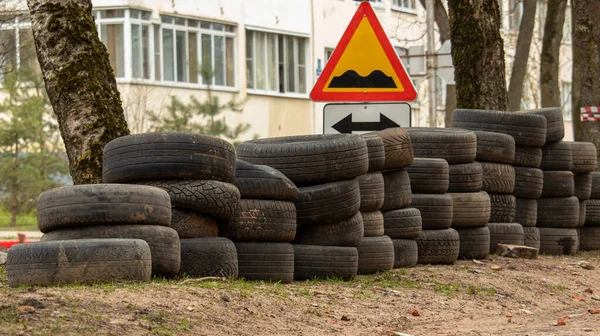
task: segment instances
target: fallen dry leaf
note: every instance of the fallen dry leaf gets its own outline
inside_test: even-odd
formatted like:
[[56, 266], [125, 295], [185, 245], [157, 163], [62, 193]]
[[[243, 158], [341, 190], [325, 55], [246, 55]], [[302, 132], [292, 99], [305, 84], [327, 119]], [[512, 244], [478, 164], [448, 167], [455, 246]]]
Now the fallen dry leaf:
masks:
[[420, 312], [416, 309], [411, 309], [411, 311], [410, 311], [413, 316], [420, 316]]
[[587, 293], [593, 294], [593, 290], [590, 288], [588, 288], [583, 291]]
[[502, 267], [498, 265], [493, 265], [489, 268], [492, 270], [493, 270], [497, 271], [502, 269]]
[[575, 301], [585, 301], [584, 299], [578, 296], [572, 296], [572, 299]]
[[592, 308], [591, 308], [587, 311], [591, 314], [600, 314], [600, 309]]
[[559, 318], [556, 323], [556, 325], [562, 326], [566, 325], [566, 324], [565, 320]]
[[35, 312], [35, 308], [32, 306], [20, 306], [16, 309], [18, 309], [18, 312], [23, 313], [33, 313]]

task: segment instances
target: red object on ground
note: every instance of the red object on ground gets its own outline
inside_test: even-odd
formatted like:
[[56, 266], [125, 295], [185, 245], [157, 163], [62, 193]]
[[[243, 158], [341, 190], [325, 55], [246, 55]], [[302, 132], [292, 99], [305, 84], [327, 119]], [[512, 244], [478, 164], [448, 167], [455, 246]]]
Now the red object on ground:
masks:
[[17, 241], [0, 241], [0, 247], [6, 247], [4, 248], [8, 249], [13, 245], [18, 244], [21, 242]]

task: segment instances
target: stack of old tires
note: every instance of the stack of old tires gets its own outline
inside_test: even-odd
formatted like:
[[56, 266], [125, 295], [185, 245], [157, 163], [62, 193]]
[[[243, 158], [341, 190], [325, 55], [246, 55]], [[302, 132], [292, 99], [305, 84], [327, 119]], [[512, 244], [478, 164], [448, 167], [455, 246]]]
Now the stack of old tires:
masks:
[[[422, 219], [423, 230], [417, 240], [418, 248], [418, 264], [450, 264], [457, 260], [460, 249], [460, 241], [458, 232], [451, 227], [453, 220], [453, 198], [447, 193], [450, 183], [450, 174], [454, 165], [472, 164], [476, 156], [476, 137], [473, 132], [453, 129], [425, 128], [408, 128], [415, 157], [436, 160], [418, 160], [410, 171], [414, 171], [413, 176], [417, 177], [416, 172], [422, 170], [423, 165], [428, 165], [429, 175], [438, 173], [438, 184], [418, 185], [423, 183], [423, 179], [414, 179], [414, 190], [422, 192], [413, 194], [412, 206], [420, 210]], [[470, 183], [470, 176], [465, 178], [464, 182]], [[421, 193], [425, 191], [430, 193]]]
[[[485, 258], [490, 251], [494, 252], [496, 243], [491, 247], [491, 236], [490, 229], [497, 231], [498, 222], [512, 222], [511, 213], [514, 209], [514, 199], [511, 195], [498, 194], [498, 192], [506, 192], [512, 177], [511, 168], [507, 166], [514, 160], [515, 146], [514, 139], [510, 136], [505, 134], [481, 131], [473, 131], [477, 139], [477, 146], [476, 161], [468, 164], [454, 165], [451, 170], [451, 193], [454, 203], [454, 214], [452, 226], [459, 232], [461, 247], [459, 258]], [[498, 183], [491, 183], [490, 172], [508, 172], [508, 174], [497, 174]], [[466, 180], [466, 176], [471, 178], [470, 183]], [[502, 207], [508, 205], [508, 209]], [[494, 194], [488, 194], [488, 191]]]
[[600, 250], [600, 172], [591, 172], [591, 187], [590, 198], [584, 202], [586, 208], [584, 218], [584, 226], [579, 229], [580, 245], [580, 250]]
[[296, 209], [294, 203], [298, 195], [298, 190], [294, 184], [278, 170], [264, 165], [256, 165], [240, 160], [236, 160], [236, 179], [235, 183], [241, 193], [241, 200], [232, 219], [222, 223], [219, 228], [219, 235], [230, 239], [234, 242], [238, 252], [239, 276], [248, 280], [261, 280], [287, 283], [293, 281], [294, 267], [294, 257], [290, 243], [296, 235]]
[[[533, 215], [532, 209], [535, 202], [526, 200], [538, 198], [540, 173], [537, 169], [537, 159], [546, 140], [546, 132], [547, 122], [544, 116], [523, 113], [481, 110], [459, 109], [453, 112], [452, 123], [453, 127], [471, 130], [505, 134], [514, 137], [515, 153], [512, 163], [515, 167], [511, 166], [507, 160], [500, 160], [503, 162], [482, 163], [483, 171], [483, 190], [489, 192], [491, 201], [490, 230], [490, 252], [494, 252], [498, 243], [502, 243], [522, 245], [525, 241], [525, 234], [523, 226], [516, 219], [522, 217], [522, 213], [518, 211], [517, 198], [512, 194], [516, 192], [520, 205], [527, 207], [529, 216]], [[532, 226], [531, 219], [526, 226]]]
[[[359, 178], [361, 185], [361, 211], [369, 210], [364, 207], [372, 204], [368, 197], [373, 197], [374, 184], [367, 183], [368, 179], [372, 180], [376, 179], [380, 181], [378, 206], [381, 211], [381, 227], [377, 225], [377, 231], [370, 230], [374, 227], [367, 219], [372, 215], [368, 212], [363, 212], [365, 227], [365, 237], [360, 246], [375, 245], [379, 240], [381, 245], [392, 246], [392, 263], [385, 264], [386, 268], [414, 267], [417, 262], [417, 245], [415, 240], [421, 233], [421, 218], [419, 210], [409, 207], [411, 203], [411, 190], [410, 181], [407, 171], [403, 168], [413, 163], [413, 153], [409, 136], [406, 130], [401, 128], [391, 128], [386, 130], [363, 135], [368, 143], [381, 142], [383, 157], [381, 161], [370, 163], [370, 170], [382, 170], [382, 172], [372, 172]], [[376, 270], [368, 265], [369, 259], [360, 259], [361, 247], [359, 247], [359, 261], [362, 269], [371, 273]], [[371, 155], [372, 151], [370, 147], [370, 158], [378, 155]], [[376, 238], [365, 238], [369, 236], [380, 236]]]
[[176, 232], [169, 227], [171, 216], [171, 203], [167, 193], [157, 188], [142, 186], [111, 184], [82, 185], [57, 188], [42, 193], [38, 199], [37, 209], [38, 227], [45, 234], [39, 243], [18, 244], [9, 250], [6, 267], [9, 286], [30, 285], [52, 285], [74, 283], [85, 283], [107, 281], [149, 281], [152, 274], [171, 276], [177, 274], [180, 266], [179, 239]]
[[[176, 250], [170, 247], [168, 251], [176, 251], [181, 257], [181, 265], [180, 274], [195, 277], [215, 276], [226, 277], [238, 277], [238, 258], [235, 246], [230, 240], [218, 236], [218, 222], [227, 221], [234, 216], [240, 200], [240, 194], [235, 184], [235, 152], [233, 146], [225, 140], [209, 136], [189, 133], [149, 133], [121, 137], [110, 142], [104, 147], [103, 164], [103, 182], [108, 183], [128, 183], [152, 186], [165, 190], [170, 197], [173, 208], [173, 214], [170, 225], [181, 239], [181, 250], [179, 254], [179, 241]], [[169, 240], [159, 233], [153, 233], [152, 238], [166, 244]], [[151, 251], [154, 259], [156, 251]], [[153, 204], [146, 205], [151, 209]]]
[[[265, 259], [293, 265], [295, 280], [311, 279], [317, 277], [337, 277], [351, 280], [358, 272], [358, 254], [357, 247], [363, 238], [363, 221], [360, 211], [360, 198], [359, 185], [357, 177], [368, 172], [369, 164], [368, 148], [365, 140], [357, 135], [335, 134], [337, 135], [318, 135], [296, 136], [251, 140], [243, 143], [237, 149], [238, 157], [246, 162], [273, 167], [283, 174], [299, 187], [298, 197], [295, 201], [296, 211], [297, 231], [292, 244], [286, 243], [247, 243], [264, 246]], [[239, 275], [243, 276], [241, 263]]]

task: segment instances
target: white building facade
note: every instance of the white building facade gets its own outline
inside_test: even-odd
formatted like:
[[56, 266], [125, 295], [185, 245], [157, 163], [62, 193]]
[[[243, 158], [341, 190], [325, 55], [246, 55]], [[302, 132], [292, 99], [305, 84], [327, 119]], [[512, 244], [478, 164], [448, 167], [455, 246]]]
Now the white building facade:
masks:
[[[201, 0], [94, 0], [94, 15], [100, 37], [107, 47], [120, 90], [129, 125], [134, 134], [153, 129], [147, 111], [164, 112], [173, 95], [185, 102], [193, 95], [200, 101], [207, 97], [207, 88], [223, 102], [234, 100], [243, 102], [243, 113], [225, 112], [227, 123], [233, 126], [242, 123], [251, 125], [241, 139], [315, 133], [323, 132], [322, 104], [309, 100], [309, 92], [347, 26], [359, 3], [351, 0]], [[429, 126], [428, 90], [425, 64], [426, 34], [425, 10], [418, 0], [377, 0], [371, 2], [401, 60], [411, 75], [418, 92], [417, 100], [411, 103], [413, 126]], [[539, 108], [539, 62], [545, 2], [540, 0], [524, 93], [523, 108]], [[519, 0], [499, 0], [502, 11], [508, 82], [522, 5]], [[29, 64], [19, 46], [29, 39], [28, 20], [0, 26], [0, 40], [15, 44], [14, 65]], [[570, 43], [570, 11], [569, 7], [561, 53], [561, 87], [563, 91], [563, 108], [570, 109], [571, 54]], [[451, 73], [441, 67], [436, 76], [437, 90], [438, 126], [443, 126], [447, 84], [453, 81]], [[442, 57], [449, 58], [449, 48], [440, 44], [436, 33], [436, 52]], [[200, 74], [200, 66], [212, 69], [212, 76], [206, 78]], [[571, 130], [567, 137], [572, 138]]]

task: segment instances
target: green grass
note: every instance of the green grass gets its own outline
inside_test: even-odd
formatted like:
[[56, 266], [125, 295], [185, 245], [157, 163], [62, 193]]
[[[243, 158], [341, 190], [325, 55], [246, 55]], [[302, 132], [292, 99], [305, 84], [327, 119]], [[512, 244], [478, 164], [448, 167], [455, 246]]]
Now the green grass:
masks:
[[38, 231], [36, 215], [32, 214], [22, 215], [17, 217], [17, 227], [10, 227], [11, 221], [11, 214], [3, 209], [0, 209], [0, 231], [11, 231], [15, 230], [20, 231]]

